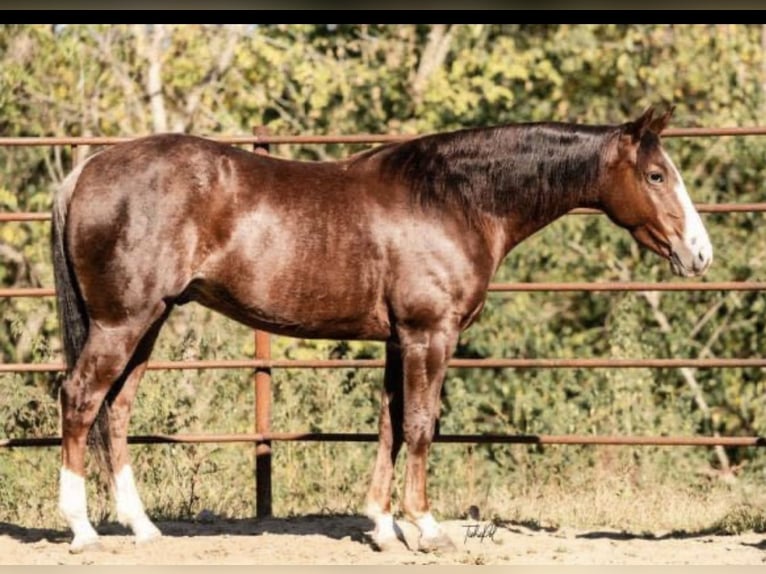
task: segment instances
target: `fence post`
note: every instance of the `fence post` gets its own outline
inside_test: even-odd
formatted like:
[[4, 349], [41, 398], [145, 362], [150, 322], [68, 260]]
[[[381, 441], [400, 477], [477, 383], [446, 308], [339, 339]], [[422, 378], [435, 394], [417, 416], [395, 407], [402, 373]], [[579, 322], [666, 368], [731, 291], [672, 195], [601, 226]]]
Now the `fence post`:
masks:
[[[255, 472], [256, 478], [256, 517], [272, 516], [271, 473], [271, 441], [257, 441], [256, 446]], [[270, 433], [271, 405], [271, 369], [258, 367], [255, 371], [254, 385], [255, 405], [255, 433]], [[255, 359], [271, 359], [271, 336], [266, 332], [255, 330]], [[269, 155], [269, 144], [255, 143], [253, 151], [258, 154]], [[254, 127], [253, 132], [255, 136], [268, 135], [268, 129], [264, 127]]]

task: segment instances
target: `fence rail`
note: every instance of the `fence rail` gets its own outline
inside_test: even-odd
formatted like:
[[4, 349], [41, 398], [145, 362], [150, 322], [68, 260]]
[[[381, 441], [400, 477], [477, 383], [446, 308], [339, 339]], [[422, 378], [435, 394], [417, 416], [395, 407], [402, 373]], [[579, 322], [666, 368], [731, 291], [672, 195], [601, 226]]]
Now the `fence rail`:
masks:
[[[730, 437], [665, 436], [551, 435], [463, 434], [437, 435], [433, 441], [441, 443], [496, 444], [579, 445], [667, 446], [698, 446], [758, 447], [766, 446], [766, 438], [754, 436]], [[260, 443], [268, 441], [283, 442], [375, 442], [378, 438], [378, 434], [368, 433], [272, 432], [267, 433], [213, 434], [178, 434], [136, 435], [128, 437], [129, 444], [159, 444]], [[0, 439], [0, 447], [45, 447], [60, 446], [61, 437], [42, 437], [40, 438]]]
[[[242, 145], [265, 146], [273, 144], [373, 144], [390, 143], [414, 138], [424, 134], [364, 134], [342, 135], [273, 135], [263, 132], [245, 136], [225, 136], [211, 135], [206, 137], [213, 140], [234, 145]], [[114, 145], [135, 139], [142, 136], [32, 136], [28, 137], [0, 137], [0, 147], [69, 146], [100, 145]], [[766, 126], [745, 127], [733, 126], [731, 127], [718, 127], [669, 128], [662, 132], [662, 138], [706, 137], [766, 135]]]
[[[256, 495], [258, 516], [271, 515], [271, 443], [282, 441], [319, 441], [364, 442], [377, 440], [377, 435], [369, 433], [272, 432], [270, 426], [271, 370], [294, 368], [382, 368], [383, 360], [296, 360], [272, 358], [269, 334], [255, 331], [255, 359], [176, 361], [151, 361], [147, 368], [151, 370], [191, 369], [254, 369], [255, 413], [254, 433], [224, 434], [164, 434], [132, 436], [127, 440], [133, 444], [178, 443], [254, 443], [256, 448]], [[766, 368], [766, 358], [744, 358], [680, 358], [668, 359], [602, 358], [533, 358], [452, 359], [450, 368], [588, 368]], [[766, 447], [766, 438], [702, 436], [681, 437], [550, 435], [455, 434], [436, 436], [436, 443], [484, 443], [566, 445], [623, 445]], [[574, 282], [492, 283], [488, 289], [492, 292], [609, 292], [654, 291], [672, 292], [689, 291], [765, 291], [766, 282], [750, 281], [688, 282], [615, 282], [587, 283]], [[270, 144], [379, 144], [405, 140], [416, 136], [408, 134], [378, 134], [282, 136], [270, 135], [262, 128], [256, 128], [253, 135], [209, 138], [228, 144], [252, 146], [255, 153], [268, 154]], [[108, 146], [131, 140], [136, 137], [103, 137], [97, 136], [57, 137], [0, 137], [1, 147], [70, 146], [76, 162], [80, 146]], [[766, 135], [766, 127], [722, 127], [718, 128], [673, 128], [662, 132], [665, 138]], [[701, 203], [696, 206], [701, 213], [766, 213], [766, 202], [752, 203]], [[0, 363], [0, 373], [54, 373], [65, 370], [63, 363]], [[0, 438], [0, 448], [60, 446], [61, 437]], [[0, 288], [0, 298], [51, 297], [56, 293], [49, 287]], [[51, 214], [42, 212], [0, 212], [0, 223], [47, 222]], [[577, 215], [602, 214], [596, 209], [576, 209], [569, 213]]]
[[[766, 282], [707, 282], [696, 281], [688, 283], [674, 282], [610, 282], [580, 283], [576, 282], [496, 283], [490, 284], [488, 290], [494, 293], [527, 292], [633, 292], [656, 291], [668, 292], [721, 291], [761, 291], [766, 290]], [[0, 298], [36, 298], [51, 297], [55, 295], [55, 290], [51, 288], [42, 288], [20, 287], [18, 288], [0, 288]]]
[[[721, 203], [719, 204], [696, 204], [697, 210], [701, 213], [761, 213], [766, 212], [766, 203]], [[41, 212], [0, 212], [0, 222], [17, 222], [50, 221], [50, 214]], [[600, 210], [588, 208], [578, 208], [569, 212], [569, 214], [576, 215], [599, 215], [604, 213]]]
[[[453, 358], [449, 363], [449, 368], [503, 369], [507, 368], [522, 369], [544, 368], [553, 369], [640, 368], [692, 368], [703, 369], [726, 368], [766, 368], [766, 358], [586, 358], [582, 359], [566, 358], [505, 358], [473, 359]], [[313, 369], [384, 368], [384, 359], [256, 359], [161, 361], [149, 361], [146, 370], [249, 369]], [[8, 363], [0, 365], [0, 373], [40, 373], [65, 371], [64, 363]]]

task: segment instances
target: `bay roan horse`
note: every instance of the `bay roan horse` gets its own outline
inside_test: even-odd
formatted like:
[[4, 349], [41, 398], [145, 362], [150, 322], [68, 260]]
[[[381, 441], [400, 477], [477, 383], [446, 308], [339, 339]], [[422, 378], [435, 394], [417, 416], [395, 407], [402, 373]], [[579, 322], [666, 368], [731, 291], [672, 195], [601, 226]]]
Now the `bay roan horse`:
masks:
[[367, 499], [367, 511], [375, 522], [374, 543], [382, 549], [397, 542], [390, 498], [396, 455], [406, 444], [407, 460], [402, 506], [404, 516], [419, 526], [421, 550], [441, 549], [452, 545], [430, 512], [426, 491], [426, 460], [434, 433], [445, 369], [460, 334], [480, 314], [491, 278], [506, 254], [522, 240], [576, 207], [599, 208], [641, 243], [669, 260], [675, 274], [689, 276], [702, 274], [712, 262], [711, 243], [674, 164], [662, 149], [659, 136], [671, 113], [657, 117], [649, 110], [635, 121], [606, 127], [559, 123], [531, 123], [442, 133], [379, 147], [338, 162], [300, 162], [267, 157], [197, 137], [182, 135], [155, 135], [117, 145], [88, 158], [66, 178], [55, 197], [53, 240], [56, 285], [69, 372], [60, 390], [63, 441], [59, 508], [75, 535], [70, 550], [79, 551], [99, 540], [87, 516], [84, 461], [88, 434], [98, 437], [114, 490], [118, 520], [131, 527], [139, 543], [160, 535], [144, 511], [130, 466], [126, 439], [130, 409], [160, 328], [175, 305], [195, 301], [254, 328], [295, 337], [386, 341], [386, 362], [379, 429], [379, 446]]

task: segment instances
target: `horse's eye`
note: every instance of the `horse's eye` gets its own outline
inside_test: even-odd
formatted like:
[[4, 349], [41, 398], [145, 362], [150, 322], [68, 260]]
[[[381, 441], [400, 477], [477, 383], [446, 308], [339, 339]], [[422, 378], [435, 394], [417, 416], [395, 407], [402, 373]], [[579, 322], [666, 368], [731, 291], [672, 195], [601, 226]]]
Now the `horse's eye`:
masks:
[[653, 184], [659, 184], [664, 182], [664, 177], [662, 173], [660, 172], [650, 172], [647, 176], [648, 181]]

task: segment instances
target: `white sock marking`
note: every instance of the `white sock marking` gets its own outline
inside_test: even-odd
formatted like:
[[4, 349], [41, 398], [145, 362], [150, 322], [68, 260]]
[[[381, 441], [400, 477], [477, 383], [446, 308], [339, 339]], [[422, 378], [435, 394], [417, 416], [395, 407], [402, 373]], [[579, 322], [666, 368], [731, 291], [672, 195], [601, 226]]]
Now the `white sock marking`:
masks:
[[391, 541], [397, 539], [397, 537], [394, 526], [394, 519], [392, 513], [380, 513], [375, 519], [375, 523], [376, 525], [374, 535], [377, 542]]
[[72, 551], [79, 551], [89, 544], [95, 543], [98, 539], [98, 535], [88, 519], [86, 498], [85, 479], [62, 466], [60, 473], [59, 510], [68, 523], [74, 535], [71, 547]]
[[390, 512], [384, 512], [377, 503], [369, 503], [367, 504], [366, 515], [375, 522], [375, 529], [373, 533], [373, 538], [378, 544], [398, 539], [393, 516]]
[[439, 537], [442, 533], [440, 526], [431, 513], [430, 512], [417, 519], [416, 523], [421, 533], [422, 537], [427, 539]]
[[135, 484], [134, 476], [130, 465], [125, 465], [115, 476], [115, 492], [117, 516], [119, 521], [123, 524], [130, 527], [135, 534], [137, 543], [150, 540], [162, 534], [147, 517]]

